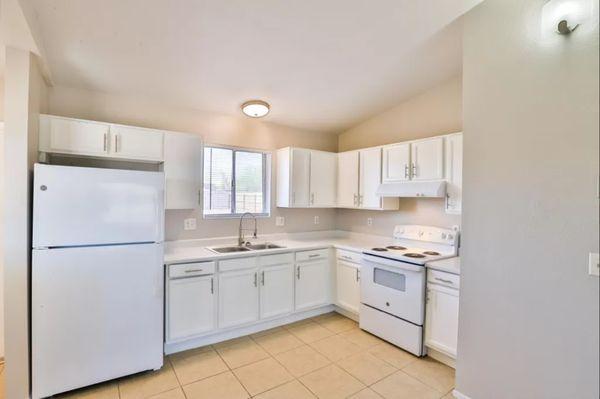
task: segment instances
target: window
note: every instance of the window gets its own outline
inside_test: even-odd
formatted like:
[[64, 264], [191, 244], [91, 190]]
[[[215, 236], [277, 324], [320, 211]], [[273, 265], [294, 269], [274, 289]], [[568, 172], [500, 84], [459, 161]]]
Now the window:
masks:
[[203, 212], [206, 217], [235, 216], [248, 212], [258, 215], [269, 215], [269, 177], [270, 154], [249, 150], [236, 149], [212, 146], [205, 146], [204, 151], [204, 187], [203, 200], [204, 208]]

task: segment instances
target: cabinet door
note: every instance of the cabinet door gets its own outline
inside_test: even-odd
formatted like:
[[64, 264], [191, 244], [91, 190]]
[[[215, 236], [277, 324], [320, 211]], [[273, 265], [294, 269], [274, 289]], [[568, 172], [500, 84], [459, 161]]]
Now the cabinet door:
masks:
[[349, 151], [338, 154], [337, 200], [337, 207], [353, 208], [358, 207], [359, 172], [359, 151]]
[[435, 138], [417, 141], [411, 143], [412, 180], [430, 180], [443, 179], [443, 137], [437, 137]]
[[157, 130], [117, 125], [111, 125], [111, 132], [112, 141], [111, 150], [111, 156], [120, 158], [146, 160], [151, 161], [163, 161], [163, 144], [164, 136], [163, 132]]
[[427, 293], [426, 323], [425, 330], [425, 341], [426, 345], [445, 354], [454, 358], [456, 357], [458, 327], [459, 307], [459, 298], [458, 290], [442, 287], [428, 288]]
[[354, 265], [343, 261], [338, 261], [336, 270], [337, 274], [337, 287], [336, 289], [337, 305], [345, 309], [358, 314], [360, 304], [359, 275], [359, 269], [358, 265]]
[[336, 191], [337, 169], [337, 154], [328, 152], [318, 151], [311, 151], [310, 160], [310, 205], [313, 207], [334, 207], [336, 204]]
[[231, 272], [220, 273], [218, 278], [219, 284], [218, 288], [219, 306], [218, 312], [219, 318], [219, 327], [223, 328], [251, 322], [258, 320], [259, 315], [258, 278], [258, 271], [254, 269]]
[[293, 264], [287, 264], [264, 267], [260, 273], [260, 318], [268, 318], [283, 315], [293, 311], [293, 273]]
[[204, 277], [187, 278], [171, 280], [168, 282], [167, 315], [167, 341], [173, 341], [210, 331], [215, 328], [214, 287], [214, 283], [213, 276], [202, 276]]
[[296, 265], [295, 292], [295, 306], [296, 310], [301, 310], [311, 308], [327, 303], [329, 282], [328, 281], [328, 262], [324, 260], [322, 261], [300, 263]]
[[410, 143], [405, 143], [403, 144], [397, 144], [383, 147], [383, 174], [382, 178], [383, 182], [396, 182], [410, 180]]
[[445, 176], [447, 183], [446, 206], [446, 212], [449, 213], [460, 214], [462, 209], [462, 169], [463, 147], [463, 141], [462, 134], [454, 134], [446, 137], [445, 148]]
[[291, 149], [291, 201], [292, 207], [308, 207], [310, 202], [310, 189], [309, 185], [310, 181], [310, 150], [295, 148]]
[[200, 206], [202, 173], [202, 141], [198, 136], [167, 132], [165, 135], [165, 148], [164, 169], [166, 184], [166, 209], [194, 209]]
[[108, 154], [110, 144], [109, 141], [109, 131], [110, 125], [104, 123], [40, 115], [40, 151], [47, 152], [96, 156], [104, 156]]
[[359, 202], [361, 208], [374, 209], [381, 208], [381, 197], [377, 196], [376, 192], [381, 182], [381, 148], [373, 148], [373, 149], [360, 150], [360, 179]]

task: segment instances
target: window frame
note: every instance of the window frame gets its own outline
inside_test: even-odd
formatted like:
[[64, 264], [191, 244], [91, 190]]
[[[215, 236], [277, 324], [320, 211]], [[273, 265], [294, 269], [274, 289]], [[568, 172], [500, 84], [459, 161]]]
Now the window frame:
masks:
[[233, 146], [206, 143], [203, 147], [202, 180], [203, 194], [204, 192], [204, 170], [206, 161], [204, 156], [205, 149], [210, 148], [214, 148], [228, 150], [232, 150], [232, 157], [231, 200], [231, 204], [232, 213], [206, 214], [204, 206], [204, 193], [202, 196], [202, 211], [203, 219], [229, 219], [240, 218], [244, 213], [237, 213], [236, 204], [236, 152], [243, 152], [262, 154], [263, 204], [263, 212], [252, 214], [258, 218], [269, 218], [271, 215], [271, 163], [272, 151]]

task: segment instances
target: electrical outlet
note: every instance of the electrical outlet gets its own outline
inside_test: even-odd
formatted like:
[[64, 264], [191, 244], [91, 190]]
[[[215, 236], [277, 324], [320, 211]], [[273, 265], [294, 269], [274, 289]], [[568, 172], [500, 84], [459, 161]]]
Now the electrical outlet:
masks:
[[314, 216], [314, 224], [317, 225], [320, 223], [320, 220], [319, 216]]
[[589, 253], [589, 274], [595, 276], [600, 276], [600, 264], [599, 253]]
[[367, 217], [367, 226], [372, 226], [373, 222], [373, 219], [369, 217], [368, 219]]
[[184, 219], [184, 230], [196, 230], [197, 226], [197, 219], [195, 218], [187, 218], [189, 219]]
[[275, 220], [275, 222], [276, 226], [281, 227], [285, 225], [285, 218], [282, 216], [277, 216]]

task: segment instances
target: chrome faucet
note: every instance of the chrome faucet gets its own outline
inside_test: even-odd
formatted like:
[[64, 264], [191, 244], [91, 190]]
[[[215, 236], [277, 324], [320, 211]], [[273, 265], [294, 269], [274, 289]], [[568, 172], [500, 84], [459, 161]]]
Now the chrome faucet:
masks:
[[238, 246], [242, 246], [245, 244], [245, 240], [243, 234], [244, 229], [243, 228], [243, 221], [245, 216], [248, 215], [253, 217], [254, 219], [254, 223], [253, 238], [257, 239], [257, 219], [255, 215], [249, 212], [245, 212], [240, 218], [238, 237]]

